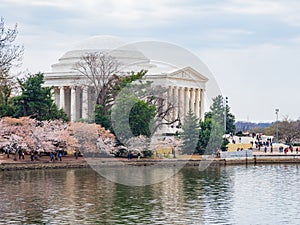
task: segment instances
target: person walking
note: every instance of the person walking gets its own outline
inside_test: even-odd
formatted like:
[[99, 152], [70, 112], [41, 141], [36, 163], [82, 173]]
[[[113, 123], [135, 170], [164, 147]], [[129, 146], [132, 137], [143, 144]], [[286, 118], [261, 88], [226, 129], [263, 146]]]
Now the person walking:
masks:
[[10, 150], [7, 146], [6, 150], [7, 158], [10, 158]]
[[173, 158], [176, 158], [176, 153], [175, 148], [176, 147], [172, 146], [172, 152]]
[[50, 161], [53, 162], [54, 160], [54, 155], [52, 151], [50, 153]]
[[139, 151], [137, 155], [138, 156], [138, 160], [140, 160], [141, 153]]
[[128, 151], [128, 160], [132, 159], [131, 158], [131, 151]]
[[30, 155], [31, 161], [34, 161], [35, 158], [34, 153], [32, 150]]
[[58, 156], [59, 160], [62, 161], [62, 151], [59, 151]]

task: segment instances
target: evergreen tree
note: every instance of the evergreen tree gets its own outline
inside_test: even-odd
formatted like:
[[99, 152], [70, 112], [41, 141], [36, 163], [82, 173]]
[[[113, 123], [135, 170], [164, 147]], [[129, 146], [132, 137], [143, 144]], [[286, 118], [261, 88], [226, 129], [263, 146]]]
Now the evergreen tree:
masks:
[[209, 141], [212, 128], [212, 123], [213, 121], [211, 117], [210, 118], [210, 113], [206, 113], [203, 121], [201, 120], [199, 124], [199, 140], [197, 144], [197, 152], [200, 154], [204, 154], [208, 143]]
[[[217, 148], [221, 148], [222, 150], [226, 149], [227, 140], [222, 138], [224, 131], [224, 121], [225, 105], [224, 98], [220, 95], [219, 95], [213, 99], [213, 102], [210, 108], [210, 111], [206, 113], [203, 121], [200, 121], [199, 140], [197, 147], [197, 151], [201, 154], [210, 154], [215, 153]], [[234, 115], [230, 113], [230, 107], [226, 104], [226, 133], [235, 132], [235, 119]]]
[[235, 120], [235, 116], [230, 112], [230, 108], [227, 104], [226, 106], [226, 134], [233, 133], [233, 135], [236, 131]]
[[121, 143], [125, 143], [132, 137], [141, 135], [145, 136], [150, 137], [152, 133], [152, 122], [154, 118], [156, 113], [155, 106], [148, 103], [136, 97], [133, 92], [131, 88], [139, 88], [134, 85], [129, 88], [125, 87], [120, 93], [112, 109], [112, 115], [113, 131], [118, 139]]
[[15, 110], [13, 116], [15, 117], [30, 116], [31, 118], [35, 118], [39, 120], [46, 120], [61, 119], [67, 122], [68, 118], [66, 114], [65, 114], [63, 110], [59, 110], [54, 102], [51, 97], [51, 87], [42, 87], [44, 81], [44, 77], [42, 73], [37, 73], [39, 74], [31, 75], [25, 79], [18, 79], [19, 84], [22, 92], [21, 95], [12, 98], [13, 105]]
[[103, 106], [99, 104], [96, 104], [95, 107], [95, 113], [94, 111], [95, 117], [95, 123], [100, 125], [106, 129], [110, 129], [111, 130], [110, 112], [111, 111], [108, 111], [108, 115], [105, 115], [103, 108]]
[[155, 116], [156, 113], [155, 106], [147, 103], [141, 100], [137, 100], [137, 101], [133, 106], [130, 112], [129, 117], [129, 124], [132, 132], [134, 136], [137, 136], [142, 135], [148, 137], [152, 136], [151, 135], [151, 122]]
[[229, 107], [226, 102], [226, 106], [225, 107], [225, 102], [224, 98], [220, 95], [219, 95], [213, 99], [213, 104], [211, 105], [209, 114], [206, 115], [211, 118], [217, 123], [224, 128], [225, 108], [226, 107], [226, 129], [225, 129], [227, 134], [231, 132], [232, 133], [234, 133], [236, 129], [235, 126], [235, 116], [231, 113], [230, 112], [230, 107]]
[[148, 72], [143, 70], [136, 73], [133, 72], [126, 76], [114, 76], [114, 78], [113, 83], [107, 83], [110, 85], [106, 85], [102, 87], [98, 87], [100, 88], [99, 94], [104, 95], [100, 97], [103, 100], [101, 104], [97, 102], [95, 108], [95, 123], [99, 124], [104, 128], [112, 130], [110, 118], [111, 116], [111, 108], [115, 102], [116, 98], [122, 89], [126, 87], [132, 83], [133, 82], [140, 79]]
[[13, 106], [11, 103], [10, 98], [12, 87], [12, 86], [7, 83], [6, 84], [3, 80], [2, 82], [2, 85], [0, 85], [0, 118], [6, 116], [10, 116], [13, 114], [14, 110]]
[[222, 96], [220, 95], [219, 95], [213, 99], [213, 102], [211, 106], [210, 107], [210, 111], [211, 113], [207, 115], [207, 116], [212, 118], [215, 122], [221, 124], [219, 125], [224, 124], [224, 115], [225, 111], [224, 100]]
[[199, 122], [197, 118], [193, 113], [191, 110], [190, 110], [184, 120], [184, 122], [182, 128], [183, 132], [181, 135], [182, 141], [182, 145], [181, 149], [183, 154], [193, 154], [196, 150], [197, 145], [199, 137]]

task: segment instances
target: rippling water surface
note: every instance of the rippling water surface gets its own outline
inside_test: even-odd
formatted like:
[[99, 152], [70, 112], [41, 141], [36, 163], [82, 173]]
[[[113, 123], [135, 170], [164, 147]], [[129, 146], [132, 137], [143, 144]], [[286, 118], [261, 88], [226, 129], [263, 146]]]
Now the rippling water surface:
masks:
[[[113, 183], [102, 177], [90, 169], [19, 171], [0, 172], [0, 224], [300, 224], [300, 167], [296, 165], [263, 165], [247, 167], [243, 166], [213, 167], [201, 172], [196, 168], [185, 168], [168, 180], [157, 184], [140, 187], [131, 187]], [[173, 168], [162, 168], [154, 173], [162, 173]]]

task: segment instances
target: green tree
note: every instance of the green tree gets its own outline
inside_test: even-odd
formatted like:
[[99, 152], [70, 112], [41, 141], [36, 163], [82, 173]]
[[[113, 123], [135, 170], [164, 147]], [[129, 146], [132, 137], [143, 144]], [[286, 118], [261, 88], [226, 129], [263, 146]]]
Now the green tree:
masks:
[[199, 122], [197, 118], [193, 113], [191, 110], [190, 110], [184, 120], [184, 122], [182, 128], [183, 131], [181, 135], [180, 135], [182, 139], [182, 145], [181, 149], [183, 154], [193, 154], [196, 150], [197, 145], [199, 137]]
[[224, 140], [223, 137], [224, 131], [224, 127], [217, 122], [213, 120], [212, 121], [211, 126], [211, 130], [209, 140], [208, 142], [205, 150], [205, 154], [215, 154], [218, 148], [221, 148]]
[[0, 85], [0, 118], [6, 116], [10, 116], [13, 114], [14, 110], [13, 106], [11, 103], [10, 99], [12, 88], [12, 86], [7, 83], [6, 84], [3, 80], [2, 82], [2, 85]]
[[97, 124], [99, 124], [106, 129], [110, 129], [111, 130], [110, 112], [109, 110], [106, 116], [102, 105], [98, 104], [95, 105], [94, 116], [95, 114], [94, 122]]
[[221, 148], [223, 143], [222, 142], [222, 138], [224, 131], [224, 127], [217, 122], [212, 118], [212, 112], [205, 113], [205, 117], [203, 121], [200, 121], [199, 138], [199, 140], [197, 144], [197, 152], [200, 154], [210, 154], [215, 153], [217, 148]]
[[[217, 148], [222, 148], [220, 149], [225, 150], [228, 143], [227, 140], [222, 138], [224, 133], [224, 122], [225, 104], [224, 98], [220, 95], [219, 95], [213, 99], [213, 102], [210, 108], [210, 111], [206, 113], [203, 121], [200, 121], [199, 139], [197, 146], [197, 152], [201, 154], [211, 154], [216, 152]], [[230, 113], [230, 107], [226, 104], [226, 133], [235, 132], [235, 116]]]
[[149, 103], [144, 100], [138, 98], [134, 90], [139, 90], [143, 85], [138, 84], [134, 84], [127, 87], [124, 87], [118, 96], [112, 109], [111, 118], [113, 131], [118, 139], [118, 141], [122, 143], [126, 143], [132, 137], [141, 135], [145, 136], [150, 137], [152, 133], [152, 122], [156, 114], [155, 106]]
[[108, 129], [112, 130], [111, 125], [110, 116], [111, 118], [111, 109], [113, 105], [115, 102], [116, 98], [122, 89], [128, 86], [133, 82], [140, 79], [148, 72], [143, 70], [136, 73], [132, 72], [130, 74], [120, 77], [122, 76], [114, 76], [113, 83], [109, 83], [103, 87], [107, 90], [103, 91], [101, 89], [98, 93], [102, 95], [106, 95], [101, 97], [102, 100], [96, 103], [95, 108], [95, 122], [105, 128]]
[[224, 99], [222, 96], [223, 95], [219, 95], [214, 98], [213, 99], [212, 105], [210, 107], [210, 112], [207, 116], [212, 118], [213, 120], [221, 125], [222, 124], [224, 124], [224, 114], [225, 110]]
[[137, 101], [133, 106], [130, 112], [129, 117], [129, 124], [132, 132], [134, 136], [145, 135], [143, 136], [150, 137], [151, 135], [151, 129], [150, 127], [156, 113], [155, 106], [147, 103], [141, 100], [137, 100]]
[[212, 128], [212, 123], [213, 121], [210, 115], [212, 114], [210, 113], [206, 113], [203, 121], [201, 120], [199, 124], [199, 140], [197, 144], [197, 152], [200, 154], [204, 154], [209, 141]]
[[44, 120], [61, 119], [67, 122], [68, 118], [66, 114], [65, 114], [63, 110], [59, 110], [54, 102], [51, 98], [51, 88], [47, 87], [42, 87], [44, 81], [44, 77], [42, 73], [37, 73], [39, 74], [31, 75], [25, 79], [18, 79], [19, 84], [22, 92], [21, 95], [12, 98], [13, 105], [15, 111], [13, 115], [15, 117], [30, 116], [31, 118], [35, 118], [39, 120]]
[[[208, 115], [207, 116], [211, 118], [221, 126], [225, 127], [224, 126], [224, 122], [225, 114], [224, 116], [225, 110], [225, 99], [221, 96], [223, 95], [219, 95], [213, 99], [213, 102], [210, 108], [210, 111]], [[235, 117], [230, 111], [230, 107], [229, 107], [226, 102], [226, 132], [227, 134], [231, 132], [234, 133], [235, 133], [236, 128], [235, 125]]]
[[236, 131], [235, 120], [235, 115], [234, 115], [230, 112], [230, 108], [227, 104], [226, 107], [226, 134], [233, 133], [233, 135]]

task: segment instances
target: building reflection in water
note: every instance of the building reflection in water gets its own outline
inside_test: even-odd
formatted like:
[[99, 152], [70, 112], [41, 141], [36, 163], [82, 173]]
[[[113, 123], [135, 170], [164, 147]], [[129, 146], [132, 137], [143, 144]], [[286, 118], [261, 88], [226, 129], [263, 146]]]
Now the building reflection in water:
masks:
[[[123, 222], [144, 224], [159, 220], [166, 224], [186, 224], [192, 221], [199, 224], [219, 217], [224, 222], [229, 221], [228, 213], [231, 209], [232, 189], [231, 175], [226, 169], [218, 167], [200, 171], [195, 168], [185, 168], [167, 180], [153, 185], [139, 186], [128, 186], [114, 183], [102, 177], [92, 169], [45, 170], [0, 172], [0, 179], [2, 183], [0, 189], [0, 205], [0, 223], [6, 223], [14, 221], [16, 223], [44, 223], [48, 224], [77, 223], [106, 223], [110, 224]], [[169, 173], [173, 168], [161, 168], [154, 171], [145, 179], [154, 179], [160, 173]]]

